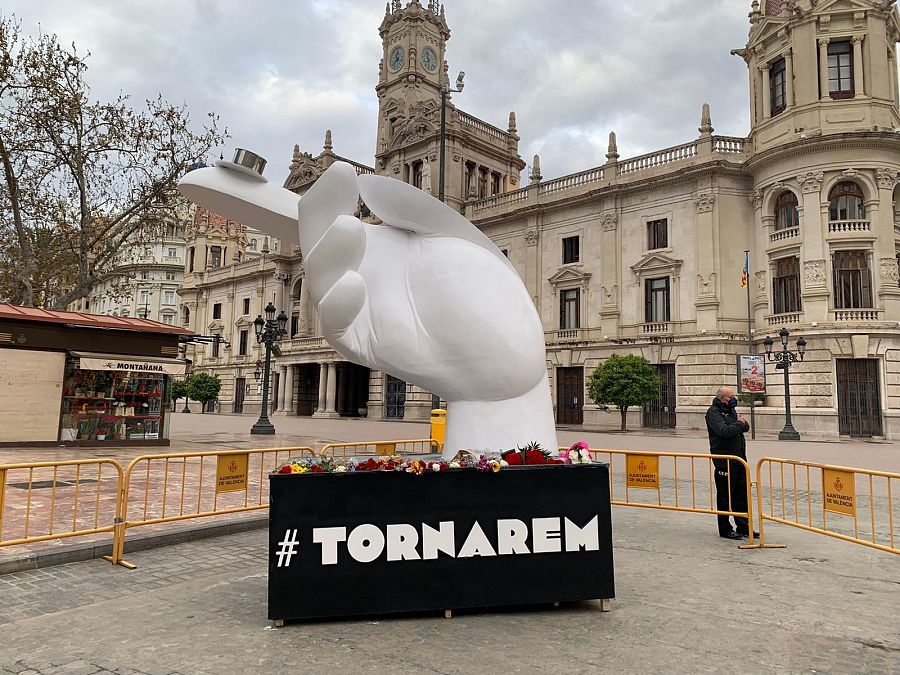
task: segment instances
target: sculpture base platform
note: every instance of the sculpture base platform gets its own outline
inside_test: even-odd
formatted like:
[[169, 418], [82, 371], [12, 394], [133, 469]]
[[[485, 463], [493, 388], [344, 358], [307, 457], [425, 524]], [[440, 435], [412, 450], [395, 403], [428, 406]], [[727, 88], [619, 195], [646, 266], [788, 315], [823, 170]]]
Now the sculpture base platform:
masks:
[[508, 467], [495, 474], [464, 469], [418, 476], [397, 472], [360, 472], [270, 476], [270, 492], [268, 616], [279, 624], [288, 620], [527, 605], [601, 599], [603, 610], [614, 595], [614, 583], [608, 465], [603, 464]]

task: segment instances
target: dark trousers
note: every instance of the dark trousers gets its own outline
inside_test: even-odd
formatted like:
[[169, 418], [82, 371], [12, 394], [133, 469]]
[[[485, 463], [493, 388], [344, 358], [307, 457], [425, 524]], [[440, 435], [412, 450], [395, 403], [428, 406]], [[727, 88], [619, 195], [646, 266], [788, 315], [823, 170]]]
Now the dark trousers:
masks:
[[[740, 462], [734, 461], [715, 460], [716, 467], [714, 471], [717, 501], [717, 510], [724, 511], [747, 512], [747, 480], [745, 468]], [[719, 535], [724, 535], [732, 530], [730, 517], [726, 515], [717, 515]], [[736, 531], [742, 534], [749, 534], [748, 518], [734, 517]], [[731, 495], [731, 499], [729, 504], [729, 486]], [[729, 469], [730, 471], [730, 486], [729, 485]]]

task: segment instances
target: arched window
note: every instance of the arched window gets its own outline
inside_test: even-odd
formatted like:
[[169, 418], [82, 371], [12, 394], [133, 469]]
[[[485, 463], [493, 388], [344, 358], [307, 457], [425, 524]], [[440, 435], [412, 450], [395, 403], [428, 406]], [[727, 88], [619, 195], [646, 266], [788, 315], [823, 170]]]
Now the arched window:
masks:
[[796, 195], [790, 191], [785, 191], [778, 196], [775, 203], [775, 231], [790, 229], [799, 227], [798, 201]]
[[865, 220], [865, 213], [864, 196], [858, 184], [850, 181], [839, 182], [830, 192], [830, 221]]

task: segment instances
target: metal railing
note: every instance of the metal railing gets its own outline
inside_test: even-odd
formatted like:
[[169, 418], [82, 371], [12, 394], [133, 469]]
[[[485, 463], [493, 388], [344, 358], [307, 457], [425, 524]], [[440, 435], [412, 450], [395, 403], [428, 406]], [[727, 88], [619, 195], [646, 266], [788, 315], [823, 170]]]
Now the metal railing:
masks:
[[[895, 536], [893, 496], [894, 488], [900, 486], [900, 473], [824, 464], [771, 457], [763, 457], [756, 464], [757, 508], [759, 515], [759, 548], [774, 546], [765, 542], [765, 521], [771, 521], [900, 555], [900, 537]], [[884, 490], [880, 496], [876, 491], [876, 486]]]
[[106, 560], [130, 568], [135, 567], [123, 559], [127, 530], [136, 527], [269, 508], [267, 475], [289, 459], [298, 455], [316, 456], [312, 448], [303, 446], [247, 450], [228, 450], [192, 453], [143, 455], [132, 460], [125, 471], [120, 502], [120, 516], [116, 524], [113, 552]]
[[322, 456], [341, 457], [364, 456], [369, 455], [379, 456], [402, 455], [423, 455], [440, 453], [440, 448], [436, 440], [430, 439], [415, 439], [411, 440], [398, 440], [327, 444], [321, 448], [318, 454]]
[[[119, 497], [123, 484], [123, 469], [118, 462], [108, 459], [85, 459], [26, 463], [0, 464], [0, 547], [107, 532], [113, 532], [119, 513], [120, 502]], [[10, 489], [24, 490], [24, 501], [10, 499], [8, 493]], [[24, 516], [13, 521], [5, 516], [13, 509]]]
[[[595, 459], [608, 462], [609, 466], [611, 504], [614, 505], [746, 518], [750, 526], [753, 522], [752, 491], [750, 468], [746, 461], [736, 456], [688, 453], [594, 449], [589, 450]], [[714, 474], [716, 461], [725, 462], [728, 482], [727, 509], [718, 509]], [[732, 470], [742, 466], [746, 477], [746, 493], [741, 500], [735, 499], [731, 489]], [[655, 502], [637, 499], [637, 495], [655, 495]], [[749, 527], [749, 543], [754, 544], [753, 527]], [[744, 498], [746, 506], [743, 510], [735, 508]], [[699, 485], [698, 480], [708, 478], [708, 485]]]

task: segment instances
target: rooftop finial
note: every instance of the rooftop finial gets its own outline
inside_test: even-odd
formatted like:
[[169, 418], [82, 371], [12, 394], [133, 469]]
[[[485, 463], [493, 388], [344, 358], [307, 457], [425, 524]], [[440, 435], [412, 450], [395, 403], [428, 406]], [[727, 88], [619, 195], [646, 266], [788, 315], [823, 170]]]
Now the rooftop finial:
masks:
[[293, 160], [298, 161], [299, 161], [301, 155], [299, 143], [294, 145], [293, 154]]
[[701, 122], [699, 129], [698, 129], [702, 136], [707, 137], [711, 135], [714, 130], [712, 126], [710, 108], [709, 103], [704, 103], [702, 107]]
[[618, 161], [620, 156], [618, 152], [617, 145], [617, 139], [615, 131], [611, 131], [609, 135], [608, 151], [606, 155], [607, 160], [611, 162]]
[[540, 156], [536, 153], [533, 158], [532, 170], [530, 176], [531, 184], [541, 183], [542, 178], [540, 163]]
[[332, 137], [332, 133], [330, 129], [326, 131], [325, 136], [324, 147], [325, 152], [331, 152], [333, 149]]
[[511, 134], [515, 134], [517, 131], [516, 115], [514, 111], [509, 113], [508, 128], [508, 132]]

